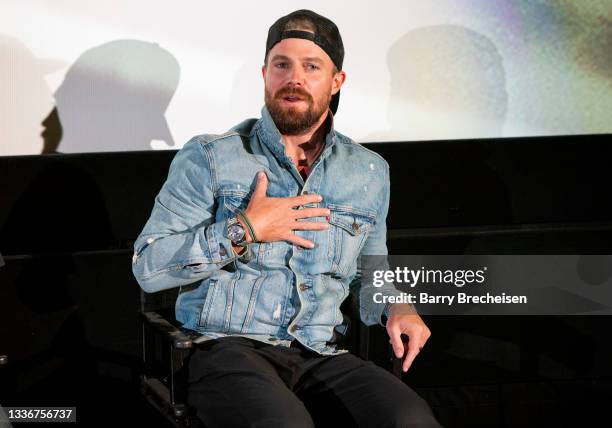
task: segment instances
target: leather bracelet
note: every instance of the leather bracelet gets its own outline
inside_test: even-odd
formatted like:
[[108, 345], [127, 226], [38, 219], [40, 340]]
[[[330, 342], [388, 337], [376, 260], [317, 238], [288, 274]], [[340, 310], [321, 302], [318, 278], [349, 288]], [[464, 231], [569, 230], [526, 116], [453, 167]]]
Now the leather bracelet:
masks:
[[244, 222], [249, 230], [251, 237], [253, 242], [258, 242], [258, 241], [253, 228], [252, 225], [243, 211], [240, 211], [236, 214], [241, 217]]

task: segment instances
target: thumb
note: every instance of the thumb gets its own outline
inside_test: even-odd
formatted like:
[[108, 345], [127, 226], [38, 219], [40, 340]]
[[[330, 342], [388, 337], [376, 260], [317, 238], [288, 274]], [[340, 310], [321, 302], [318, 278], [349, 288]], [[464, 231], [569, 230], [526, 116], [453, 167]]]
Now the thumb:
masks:
[[253, 195], [253, 197], [258, 198], [262, 198], [266, 196], [267, 191], [268, 181], [267, 176], [264, 171], [259, 171], [257, 175], [257, 180], [255, 189]]

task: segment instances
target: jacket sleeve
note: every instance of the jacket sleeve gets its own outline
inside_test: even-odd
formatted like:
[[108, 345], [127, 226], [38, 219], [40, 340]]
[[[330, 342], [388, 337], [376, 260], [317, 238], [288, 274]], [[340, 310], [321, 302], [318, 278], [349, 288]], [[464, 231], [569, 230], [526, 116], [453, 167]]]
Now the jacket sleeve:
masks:
[[227, 220], [215, 222], [215, 192], [214, 185], [216, 181], [210, 161], [211, 157], [210, 148], [201, 142], [196, 137], [188, 142], [176, 155], [172, 162], [167, 179], [155, 200], [151, 215], [135, 242], [132, 263], [133, 274], [144, 291], [153, 292], [189, 284], [204, 279], [237, 258], [249, 259], [252, 255], [250, 248], [237, 257], [232, 249], [231, 242], [227, 236]]
[[387, 234], [386, 220], [388, 215], [390, 195], [389, 165], [385, 162], [385, 180], [383, 198], [379, 215], [373, 229], [369, 234], [366, 242], [357, 259], [357, 271], [350, 284], [351, 293], [358, 299], [359, 303], [361, 321], [368, 326], [379, 324], [383, 325], [382, 320], [382, 315], [389, 316], [386, 312], [387, 304], [378, 302], [382, 296], [398, 296], [403, 293], [396, 289], [393, 283], [385, 281], [381, 287], [374, 286], [372, 279], [372, 273], [377, 270], [389, 270], [388, 251], [386, 242]]

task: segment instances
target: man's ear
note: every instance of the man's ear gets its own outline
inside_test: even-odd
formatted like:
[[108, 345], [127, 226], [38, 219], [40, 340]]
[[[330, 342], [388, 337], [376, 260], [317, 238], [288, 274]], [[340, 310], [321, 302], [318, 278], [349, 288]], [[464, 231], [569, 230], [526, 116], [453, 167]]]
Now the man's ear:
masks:
[[335, 73], [332, 79], [332, 95], [334, 95], [339, 91], [341, 87], [344, 83], [346, 79], [346, 74], [344, 71], [340, 71], [336, 73]]
[[266, 66], [265, 63], [262, 67], [262, 76], [264, 80], [265, 83], [267, 68], [266, 70]]

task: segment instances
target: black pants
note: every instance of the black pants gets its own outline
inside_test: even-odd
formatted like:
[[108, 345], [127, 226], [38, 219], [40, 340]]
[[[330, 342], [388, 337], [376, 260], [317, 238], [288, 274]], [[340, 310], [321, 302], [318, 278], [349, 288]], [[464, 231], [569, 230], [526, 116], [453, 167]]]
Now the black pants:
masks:
[[196, 409], [198, 416], [207, 427], [346, 427], [350, 426], [371, 427], [439, 427], [426, 402], [396, 377], [372, 363], [350, 354], [342, 354], [335, 356], [322, 356], [299, 345], [290, 347], [274, 346], [241, 337], [227, 337], [200, 344], [193, 353], [188, 364], [188, 403]]

